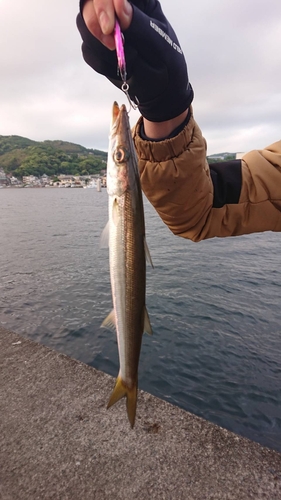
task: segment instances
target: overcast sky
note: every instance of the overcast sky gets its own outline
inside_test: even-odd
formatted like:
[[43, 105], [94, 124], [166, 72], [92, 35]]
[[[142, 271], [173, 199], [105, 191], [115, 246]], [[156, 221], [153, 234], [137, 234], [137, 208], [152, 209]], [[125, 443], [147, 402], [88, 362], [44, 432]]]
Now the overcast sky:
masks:
[[[245, 151], [255, 148], [260, 148], [281, 139], [281, 0], [198, 0], [192, 3], [181, 0], [162, 0], [162, 6], [177, 34], [187, 60], [190, 80], [195, 91], [194, 114], [208, 143], [208, 154], [226, 151]], [[35, 140], [58, 139], [79, 143], [84, 146], [107, 150], [112, 101], [127, 102], [122, 93], [101, 76], [95, 73], [83, 60], [81, 54], [81, 40], [75, 24], [79, 1], [72, 0], [25, 0], [15, 3], [8, 0], [0, 0], [0, 135], [21, 135]], [[138, 114], [131, 113], [131, 125], [135, 124]]]

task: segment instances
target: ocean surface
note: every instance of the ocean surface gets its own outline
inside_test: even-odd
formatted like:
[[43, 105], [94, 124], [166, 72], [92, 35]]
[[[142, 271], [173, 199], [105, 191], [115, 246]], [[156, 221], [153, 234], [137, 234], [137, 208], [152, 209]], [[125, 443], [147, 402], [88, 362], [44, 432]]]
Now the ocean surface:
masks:
[[[147, 269], [147, 305], [154, 333], [152, 337], [144, 335], [139, 371], [139, 384], [140, 388], [226, 428], [281, 452], [281, 234], [267, 233], [195, 243], [173, 236], [165, 226], [149, 203], [145, 200], [147, 239], [154, 266]], [[0, 324], [5, 327], [115, 376], [118, 372], [118, 355], [115, 334], [99, 326], [112, 308], [107, 249], [100, 248], [100, 235], [107, 221], [107, 193], [105, 189], [99, 193], [94, 189], [0, 189]]]

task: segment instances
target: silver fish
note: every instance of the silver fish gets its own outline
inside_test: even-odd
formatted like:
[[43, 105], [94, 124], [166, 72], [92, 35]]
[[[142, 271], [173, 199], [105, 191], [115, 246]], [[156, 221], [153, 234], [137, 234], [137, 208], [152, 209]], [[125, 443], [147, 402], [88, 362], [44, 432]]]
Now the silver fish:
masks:
[[115, 102], [113, 106], [107, 169], [107, 188], [109, 199], [109, 220], [108, 224], [110, 271], [113, 305], [113, 309], [101, 325], [116, 328], [120, 368], [114, 389], [109, 400], [108, 408], [126, 395], [127, 401], [127, 413], [132, 429], [135, 421], [138, 384], [138, 368], [143, 332], [153, 334], [145, 303], [146, 279], [146, 258], [152, 263], [145, 240], [145, 226], [142, 194], [139, 175], [137, 159], [131, 133], [128, 115], [125, 105], [120, 106]]

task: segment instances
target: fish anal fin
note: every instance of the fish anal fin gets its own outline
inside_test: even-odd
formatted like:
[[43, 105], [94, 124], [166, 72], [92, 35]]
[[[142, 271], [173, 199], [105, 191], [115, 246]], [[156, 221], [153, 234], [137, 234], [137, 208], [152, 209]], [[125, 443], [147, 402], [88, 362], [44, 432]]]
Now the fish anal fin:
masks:
[[144, 332], [149, 333], [147, 334], [151, 335], [153, 334], [151, 325], [148, 313], [146, 307], [144, 307]]
[[116, 327], [116, 322], [114, 309], [112, 309], [112, 310], [108, 315], [103, 322], [102, 321], [101, 327], [106, 327], [111, 329], [115, 329]]
[[102, 232], [100, 239], [100, 248], [107, 248], [109, 245], [109, 221], [108, 221]]
[[132, 388], [130, 388], [123, 382], [120, 373], [116, 380], [115, 386], [110, 397], [107, 407], [107, 409], [109, 408], [121, 399], [126, 396], [127, 400], [127, 412], [129, 421], [132, 428], [134, 427], [136, 411], [137, 401], [137, 383], [134, 384]]
[[144, 247], [145, 251], [146, 261], [149, 262], [152, 267], [153, 268], [154, 268], [153, 263], [151, 258], [150, 253], [145, 237], [144, 238]]

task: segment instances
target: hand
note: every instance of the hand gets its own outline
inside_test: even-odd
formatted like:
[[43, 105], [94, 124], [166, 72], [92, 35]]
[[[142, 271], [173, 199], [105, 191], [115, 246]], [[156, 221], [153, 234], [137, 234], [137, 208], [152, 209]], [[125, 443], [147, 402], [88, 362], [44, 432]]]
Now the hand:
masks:
[[85, 0], [82, 10], [84, 20], [87, 27], [94, 37], [95, 37], [109, 49], [114, 51], [115, 45], [113, 33], [116, 15], [117, 15], [122, 31], [126, 30], [129, 26], [131, 22], [133, 14], [133, 10], [131, 4], [126, 0]]
[[160, 4], [157, 0], [135, 0], [130, 3], [125, 0], [87, 0], [83, 6], [83, 18], [80, 12], [77, 18], [77, 24], [83, 40], [82, 50], [85, 61], [95, 70], [104, 75], [116, 86], [121, 88], [122, 81], [117, 72], [117, 60], [114, 48], [113, 30], [114, 26], [115, 12], [119, 19], [125, 39], [125, 51], [127, 75], [127, 82], [129, 86], [129, 93], [132, 100], [138, 100], [140, 113], [150, 122], [163, 122], [177, 117], [187, 110], [193, 98], [193, 90], [189, 83], [186, 64], [184, 56], [175, 33], [163, 13]]

